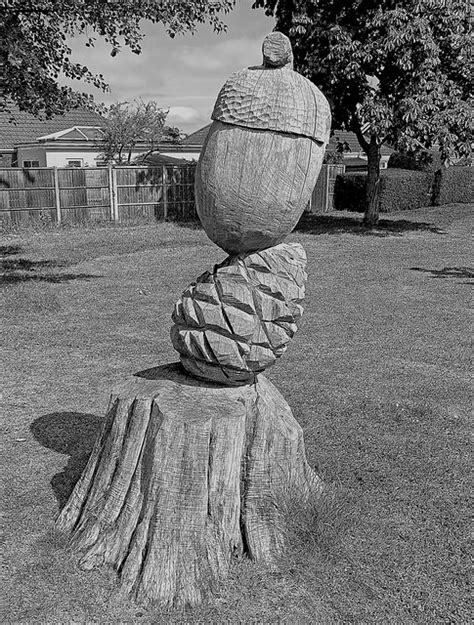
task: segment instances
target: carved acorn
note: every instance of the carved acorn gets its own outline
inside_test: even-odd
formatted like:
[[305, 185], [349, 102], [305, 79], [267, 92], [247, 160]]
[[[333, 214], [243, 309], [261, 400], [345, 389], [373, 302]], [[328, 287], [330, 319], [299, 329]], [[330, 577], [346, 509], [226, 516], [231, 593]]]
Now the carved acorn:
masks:
[[244, 69], [232, 75], [220, 91], [212, 115], [213, 121], [198, 162], [195, 184], [197, 211], [206, 232], [210, 239], [231, 255], [261, 250], [280, 243], [294, 228], [309, 200], [321, 168], [325, 147], [329, 138], [331, 118], [329, 105], [325, 97], [315, 85], [292, 69], [292, 54], [290, 40], [281, 33], [275, 32], [266, 37], [263, 44], [263, 65]]

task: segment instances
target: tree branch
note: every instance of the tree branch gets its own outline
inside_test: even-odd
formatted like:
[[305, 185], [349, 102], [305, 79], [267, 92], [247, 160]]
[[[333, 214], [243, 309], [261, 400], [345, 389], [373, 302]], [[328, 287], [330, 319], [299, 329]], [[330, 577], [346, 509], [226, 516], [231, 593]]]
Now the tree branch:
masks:
[[351, 128], [356, 135], [360, 145], [366, 154], [368, 154], [369, 148], [369, 142], [365, 138], [362, 132], [359, 120], [355, 115], [352, 115]]

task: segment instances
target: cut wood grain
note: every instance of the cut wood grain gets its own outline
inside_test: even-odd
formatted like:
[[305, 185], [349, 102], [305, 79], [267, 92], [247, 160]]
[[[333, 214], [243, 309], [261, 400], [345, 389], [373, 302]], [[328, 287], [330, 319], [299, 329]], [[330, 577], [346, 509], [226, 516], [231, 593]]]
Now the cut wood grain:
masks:
[[264, 376], [259, 376], [255, 384], [234, 388], [200, 382], [185, 373], [178, 363], [146, 371], [121, 385], [112, 394], [105, 426], [97, 441], [87, 466], [57, 521], [57, 527], [72, 534], [74, 547], [81, 552], [80, 566], [85, 569], [108, 565], [116, 569], [124, 589], [139, 602], [167, 605], [198, 605], [227, 573], [231, 557], [245, 554], [257, 561], [270, 563], [285, 546], [284, 528], [279, 520], [278, 500], [282, 492], [299, 492], [303, 499], [320, 492], [322, 483], [306, 462], [302, 431], [281, 394]]
[[125, 589], [140, 602], [167, 605], [199, 605], [227, 573], [231, 556], [245, 554], [257, 561], [272, 562], [285, 546], [285, 527], [280, 506], [282, 493], [296, 493], [300, 502], [321, 491], [321, 481], [306, 463], [302, 432], [285, 400], [261, 372], [282, 355], [295, 332], [304, 295], [306, 255], [300, 244], [280, 244], [297, 222], [309, 200], [321, 166], [330, 124], [329, 104], [315, 86], [292, 70], [291, 42], [282, 33], [272, 33], [263, 42], [264, 66], [245, 70], [231, 77], [219, 94], [213, 114], [214, 120], [202, 151], [196, 173], [196, 207], [208, 237], [231, 255], [211, 272], [204, 273], [184, 293], [174, 309], [171, 338], [183, 364], [161, 367], [126, 383], [112, 393], [106, 424], [83, 474], [58, 519], [57, 527], [72, 534], [75, 547], [82, 552], [80, 563], [84, 569], [106, 564], [116, 568]]
[[263, 43], [264, 65], [243, 69], [230, 77], [219, 93], [212, 115], [213, 122], [200, 155], [196, 172], [195, 189], [197, 212], [210, 239], [230, 254], [261, 250], [279, 244], [295, 226], [309, 201], [320, 171], [326, 145], [329, 139], [331, 116], [328, 101], [315, 85], [292, 69], [291, 43], [282, 33], [271, 33]]
[[323, 161], [324, 147], [304, 136], [259, 130], [215, 121], [209, 131], [196, 170], [195, 181], [196, 203], [198, 215], [209, 238], [230, 255], [261, 250], [281, 243], [296, 225], [313, 192]]
[[292, 66], [293, 62], [293, 57], [291, 44], [289, 39], [282, 32], [273, 32], [266, 36], [262, 45], [263, 63], [264, 66], [275, 67]]

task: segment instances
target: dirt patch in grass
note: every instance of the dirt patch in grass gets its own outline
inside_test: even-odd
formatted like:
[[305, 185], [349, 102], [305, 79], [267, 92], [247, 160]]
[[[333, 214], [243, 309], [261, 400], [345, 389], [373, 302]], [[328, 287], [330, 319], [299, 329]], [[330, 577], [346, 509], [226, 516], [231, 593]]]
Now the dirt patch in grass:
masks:
[[123, 599], [111, 571], [81, 572], [63, 539], [53, 532], [53, 521], [83, 469], [106, 408], [110, 388], [124, 377], [177, 359], [168, 337], [174, 303], [189, 283], [225, 256], [200, 230], [168, 224], [83, 230], [77, 229], [7, 235], [0, 243], [5, 275], [18, 277], [3, 283], [2, 322], [5, 369], [2, 449], [5, 527], [5, 623], [238, 623], [464, 623], [469, 622], [468, 565], [469, 470], [468, 428], [472, 399], [469, 375], [470, 254], [468, 232], [470, 207], [457, 205], [387, 216], [387, 221], [408, 221], [412, 226], [386, 228], [383, 236], [360, 236], [353, 223], [337, 224], [295, 232], [291, 238], [303, 244], [308, 254], [308, 283], [304, 314], [292, 346], [268, 376], [283, 393], [304, 429], [308, 459], [328, 484], [327, 498], [291, 515], [296, 525], [288, 528], [291, 547], [278, 569], [266, 569], [244, 560], [236, 561], [215, 605], [180, 613], [141, 608]]

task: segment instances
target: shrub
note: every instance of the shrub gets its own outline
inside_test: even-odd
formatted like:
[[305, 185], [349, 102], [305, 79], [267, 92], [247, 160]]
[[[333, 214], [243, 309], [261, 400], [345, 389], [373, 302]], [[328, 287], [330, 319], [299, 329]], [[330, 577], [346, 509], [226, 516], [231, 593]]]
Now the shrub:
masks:
[[432, 172], [424, 171], [417, 171], [402, 169], [390, 169], [381, 173], [380, 190], [380, 200], [379, 209], [381, 213], [386, 213], [407, 210], [414, 210], [431, 204], [431, 196], [433, 185], [434, 177]]
[[454, 203], [470, 203], [474, 202], [474, 171], [473, 167], [454, 166], [447, 169], [441, 169], [436, 172], [435, 177], [435, 182], [432, 200], [432, 204], [439, 205]]
[[390, 169], [400, 169], [422, 171], [437, 171], [441, 166], [441, 158], [439, 152], [435, 151], [425, 151], [415, 156], [399, 152], [392, 153], [388, 161], [387, 167]]
[[[390, 169], [381, 172], [380, 189], [380, 201], [379, 208], [380, 212], [385, 213], [406, 210], [412, 210], [430, 205], [434, 178], [433, 172], [407, 170], [403, 169]], [[346, 173], [337, 176], [335, 187], [334, 204], [336, 210], [344, 210], [360, 212], [364, 212], [365, 206], [366, 173]]]
[[334, 191], [334, 206], [335, 210], [343, 210], [359, 212], [364, 212], [365, 206], [366, 173], [346, 173], [340, 174], [336, 177]]
[[344, 160], [343, 155], [340, 151], [336, 150], [326, 150], [323, 160], [323, 164], [343, 164]]

